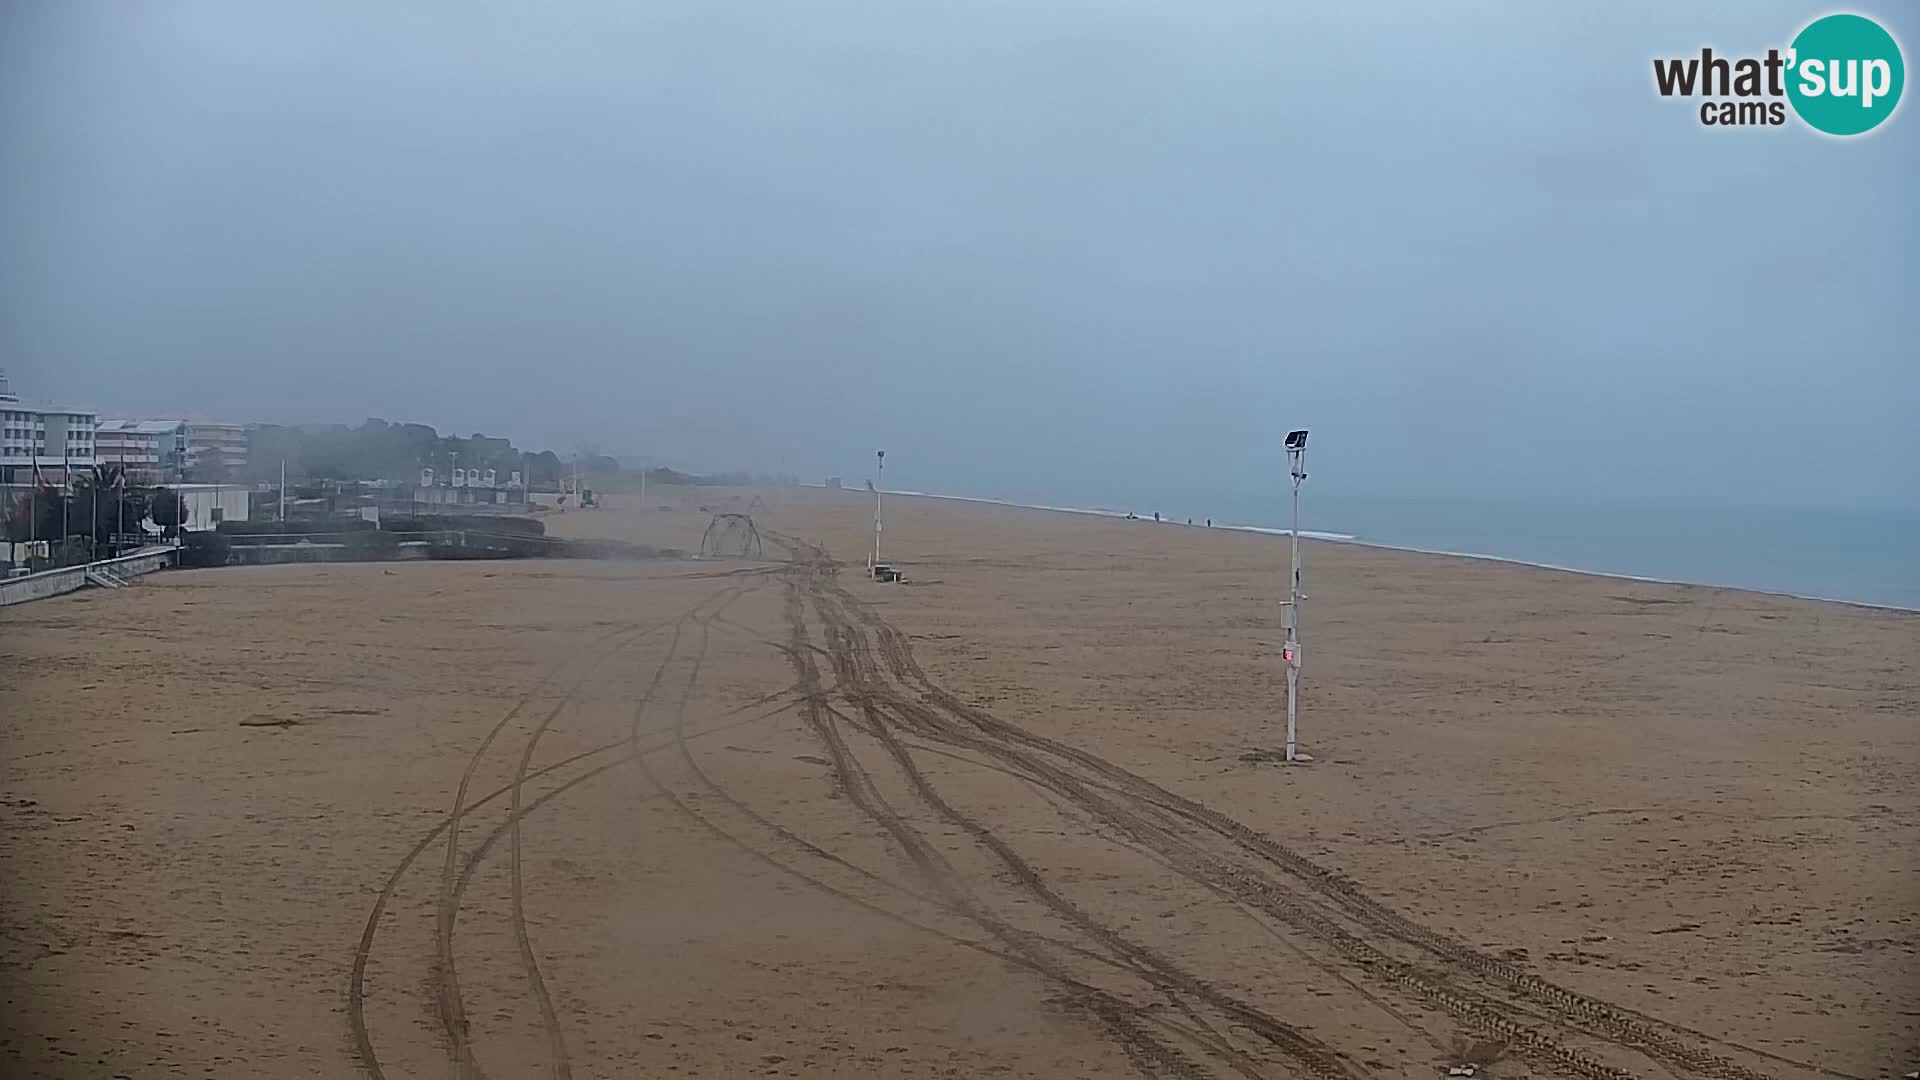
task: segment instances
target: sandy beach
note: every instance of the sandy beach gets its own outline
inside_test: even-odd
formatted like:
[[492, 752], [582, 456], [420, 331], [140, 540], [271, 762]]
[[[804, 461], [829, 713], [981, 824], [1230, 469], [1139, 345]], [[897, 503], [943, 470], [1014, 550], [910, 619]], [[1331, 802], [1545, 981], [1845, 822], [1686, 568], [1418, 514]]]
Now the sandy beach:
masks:
[[[1304, 768], [1245, 758], [1278, 745], [1284, 686], [1275, 644], [1288, 545], [1271, 536], [922, 498], [891, 498], [885, 540], [908, 583], [865, 582], [868, 495], [788, 489], [757, 496], [764, 559], [343, 564], [185, 570], [0, 612], [0, 1075], [26, 1077], [995, 1076], [1436, 1077], [1472, 1063], [1479, 1077], [1878, 1078], [1920, 1067], [1920, 616], [1734, 591], [1636, 582], [1331, 543], [1306, 544]], [[711, 510], [750, 508], [744, 494], [704, 489], [548, 517], [550, 531], [697, 550]]]

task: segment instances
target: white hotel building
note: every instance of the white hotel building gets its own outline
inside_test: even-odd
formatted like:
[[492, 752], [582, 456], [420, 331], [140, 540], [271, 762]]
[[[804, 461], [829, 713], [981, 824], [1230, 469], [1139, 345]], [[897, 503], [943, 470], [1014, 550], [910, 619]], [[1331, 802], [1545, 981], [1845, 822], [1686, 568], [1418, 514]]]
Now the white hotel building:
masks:
[[0, 485], [25, 485], [33, 482], [36, 463], [43, 480], [57, 487], [64, 484], [67, 471], [89, 470], [96, 464], [95, 447], [96, 414], [86, 410], [25, 404], [10, 392], [4, 373], [0, 373]]

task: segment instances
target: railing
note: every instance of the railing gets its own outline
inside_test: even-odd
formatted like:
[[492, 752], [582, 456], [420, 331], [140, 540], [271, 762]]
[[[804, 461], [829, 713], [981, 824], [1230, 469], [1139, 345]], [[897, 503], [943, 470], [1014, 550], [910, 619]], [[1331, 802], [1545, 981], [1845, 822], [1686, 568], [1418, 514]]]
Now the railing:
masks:
[[[349, 532], [230, 535], [227, 551], [247, 562], [298, 561], [276, 556], [304, 549], [321, 558], [355, 547], [363, 550], [345, 553], [348, 559], [379, 558], [378, 549], [387, 545], [415, 553], [414, 557], [491, 558], [539, 556], [616, 558], [676, 556], [678, 552], [609, 540], [587, 540], [471, 530], [440, 530], [409, 532], [364, 530]], [[131, 555], [44, 571], [0, 582], [0, 607], [79, 590], [91, 581], [109, 588], [168, 565], [185, 553], [190, 564], [194, 550], [155, 546]], [[240, 553], [252, 551], [256, 556], [251, 559]]]
[[[257, 533], [224, 534], [213, 558], [218, 561], [248, 564], [317, 561], [350, 561], [429, 557], [456, 558], [489, 558], [522, 557], [552, 553], [556, 543], [550, 538], [449, 529], [445, 530], [356, 530], [343, 532]], [[189, 566], [198, 560], [190, 548], [184, 559]]]
[[87, 585], [90, 574], [102, 574], [110, 579], [125, 580], [161, 569], [175, 557], [176, 549], [168, 547], [150, 549], [130, 555], [31, 574], [0, 581], [0, 607], [75, 591]]
[[464, 545], [465, 530], [432, 530], [410, 531], [367, 529], [339, 532], [237, 533], [221, 534], [228, 548], [313, 546], [320, 547], [342, 547], [355, 546], [376, 547], [394, 544]]

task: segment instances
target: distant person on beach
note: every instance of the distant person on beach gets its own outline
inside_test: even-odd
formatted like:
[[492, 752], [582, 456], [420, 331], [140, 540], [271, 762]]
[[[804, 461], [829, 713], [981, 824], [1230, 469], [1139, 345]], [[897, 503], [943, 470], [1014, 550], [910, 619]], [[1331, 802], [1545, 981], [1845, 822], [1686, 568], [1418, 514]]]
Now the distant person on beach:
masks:
[[1206, 519], [1206, 527], [1211, 528], [1211, 521], [1210, 517]]
[[1158, 523], [1161, 519], [1161, 516], [1158, 511], [1153, 513], [1153, 520]]

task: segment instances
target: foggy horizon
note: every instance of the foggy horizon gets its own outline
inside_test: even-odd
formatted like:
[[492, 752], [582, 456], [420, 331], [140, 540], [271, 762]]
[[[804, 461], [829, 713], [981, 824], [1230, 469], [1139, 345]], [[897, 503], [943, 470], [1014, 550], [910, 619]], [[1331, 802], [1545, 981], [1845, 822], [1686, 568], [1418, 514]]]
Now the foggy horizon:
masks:
[[[1845, 142], [1804, 130], [1712, 130], [1651, 88], [1652, 57], [1777, 46], [1811, 15], [1803, 3], [1680, 12], [1661, 5], [1279, 12], [1251, 4], [1036, 3], [955, 10], [887, 5], [665, 7], [586, 2], [516, 13], [449, 4], [276, 7], [212, 0], [172, 8], [16, 2], [0, 16], [0, 361], [18, 394], [119, 415], [354, 425], [369, 417], [507, 437], [520, 446], [860, 482], [884, 446], [889, 488], [1090, 502], [1184, 491], [1280, 496], [1284, 430], [1310, 427], [1316, 495], [1683, 500], [1758, 506], [1919, 507], [1920, 267], [1913, 104], [1874, 135]], [[1920, 16], [1912, 5], [1859, 4], [1913, 48]]]

